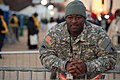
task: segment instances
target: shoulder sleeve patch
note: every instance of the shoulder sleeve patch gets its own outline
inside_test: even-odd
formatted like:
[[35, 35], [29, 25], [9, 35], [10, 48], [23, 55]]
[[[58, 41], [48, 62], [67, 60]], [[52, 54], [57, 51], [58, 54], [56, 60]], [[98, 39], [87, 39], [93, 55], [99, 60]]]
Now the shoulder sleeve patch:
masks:
[[51, 46], [52, 45], [54, 41], [53, 41], [52, 37], [48, 36], [45, 38], [45, 40], [47, 43], [47, 44]]

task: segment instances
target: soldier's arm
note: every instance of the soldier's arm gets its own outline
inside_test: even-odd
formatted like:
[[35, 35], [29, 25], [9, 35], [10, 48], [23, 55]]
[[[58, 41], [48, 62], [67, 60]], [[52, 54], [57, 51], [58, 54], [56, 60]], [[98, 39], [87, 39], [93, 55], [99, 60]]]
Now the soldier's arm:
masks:
[[53, 69], [62, 70], [60, 71], [65, 71], [65, 65], [67, 61], [62, 60], [62, 59], [57, 57], [56, 45], [55, 36], [52, 36], [53, 32], [51, 33], [49, 33], [44, 39], [42, 43], [39, 51], [40, 53], [40, 58], [42, 63], [46, 68], [51, 70]]
[[89, 72], [87, 73], [92, 72], [92, 74], [94, 74], [98, 72], [104, 72], [109, 70], [114, 69], [116, 62], [117, 57], [116, 59], [116, 57], [117, 49], [116, 49], [111, 41], [104, 30], [100, 29], [98, 32], [98, 39], [97, 37], [98, 43], [98, 52], [96, 56], [98, 57], [98, 58], [92, 61], [86, 63], [87, 67], [87, 72]]

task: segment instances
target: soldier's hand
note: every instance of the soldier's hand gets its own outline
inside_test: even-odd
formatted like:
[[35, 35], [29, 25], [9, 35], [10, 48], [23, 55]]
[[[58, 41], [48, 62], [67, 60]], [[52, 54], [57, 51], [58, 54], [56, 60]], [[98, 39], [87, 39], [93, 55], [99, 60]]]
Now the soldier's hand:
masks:
[[66, 65], [66, 70], [73, 75], [75, 75], [79, 74], [79, 70], [77, 70], [76, 65], [75, 67], [76, 62], [68, 62]]
[[74, 73], [74, 70], [75, 72], [77, 62], [75, 62], [71, 61], [73, 62], [68, 62], [66, 65], [66, 70], [70, 72]]
[[85, 63], [84, 62], [80, 62], [82, 63], [75, 64], [76, 68], [79, 70], [80, 74], [83, 74], [87, 72], [87, 67]]
[[87, 70], [86, 65], [82, 60], [78, 59], [72, 59], [71, 61], [66, 64], [66, 70], [75, 76], [77, 76], [81, 74], [84, 74]]
[[76, 71], [78, 74], [74, 73], [76, 74], [72, 74], [77, 77], [78, 76], [83, 74], [87, 72], [87, 66], [86, 65], [82, 60], [78, 59], [74, 59], [72, 61], [77, 63], [73, 65], [77, 66], [75, 67], [77, 68]]

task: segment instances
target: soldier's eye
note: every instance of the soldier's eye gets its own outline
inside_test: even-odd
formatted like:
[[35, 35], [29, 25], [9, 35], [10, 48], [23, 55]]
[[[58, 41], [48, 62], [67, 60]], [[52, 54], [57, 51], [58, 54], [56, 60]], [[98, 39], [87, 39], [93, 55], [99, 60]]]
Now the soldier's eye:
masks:
[[77, 20], [83, 18], [81, 16], [77, 16], [76, 18]]
[[68, 16], [67, 19], [72, 20], [74, 18], [72, 16]]

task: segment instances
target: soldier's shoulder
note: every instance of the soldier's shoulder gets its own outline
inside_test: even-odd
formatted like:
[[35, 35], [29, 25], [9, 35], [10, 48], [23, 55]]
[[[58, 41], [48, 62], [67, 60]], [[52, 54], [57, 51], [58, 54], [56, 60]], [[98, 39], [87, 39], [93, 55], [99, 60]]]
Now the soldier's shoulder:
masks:
[[87, 25], [89, 29], [97, 31], [102, 31], [100, 30], [104, 31], [104, 29], [100, 26], [93, 23], [87, 21], [86, 24]]

